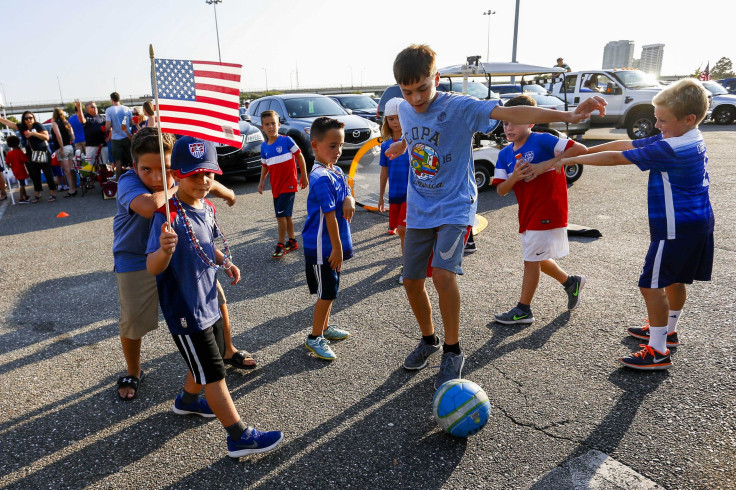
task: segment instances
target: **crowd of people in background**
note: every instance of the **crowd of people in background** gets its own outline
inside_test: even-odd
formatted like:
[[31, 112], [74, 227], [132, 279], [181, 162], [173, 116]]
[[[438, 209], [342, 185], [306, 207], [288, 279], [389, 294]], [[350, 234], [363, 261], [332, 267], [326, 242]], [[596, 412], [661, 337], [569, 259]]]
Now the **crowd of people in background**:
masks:
[[[66, 191], [63, 197], [76, 197], [78, 183], [74, 165], [81, 165], [85, 162], [96, 162], [102, 165], [114, 164], [115, 180], [128, 168], [132, 166], [130, 155], [130, 141], [141, 128], [153, 126], [155, 121], [153, 104], [147, 100], [142, 106], [129, 107], [122, 104], [118, 93], [113, 91], [110, 95], [110, 105], [104, 113], [100, 112], [96, 102], [90, 101], [83, 106], [79, 100], [75, 100], [75, 112], [69, 117], [63, 108], [55, 108], [51, 118], [43, 124], [32, 111], [25, 111], [19, 121], [0, 117], [0, 123], [16, 133], [5, 138], [9, 149], [0, 162], [10, 170], [4, 176], [0, 171], [0, 202], [8, 198], [7, 189], [16, 184], [20, 188], [18, 203], [37, 203], [41, 201], [44, 181], [48, 184], [48, 202], [54, 202], [57, 197], [56, 191]], [[26, 179], [30, 178], [35, 192], [31, 198], [25, 191]]]

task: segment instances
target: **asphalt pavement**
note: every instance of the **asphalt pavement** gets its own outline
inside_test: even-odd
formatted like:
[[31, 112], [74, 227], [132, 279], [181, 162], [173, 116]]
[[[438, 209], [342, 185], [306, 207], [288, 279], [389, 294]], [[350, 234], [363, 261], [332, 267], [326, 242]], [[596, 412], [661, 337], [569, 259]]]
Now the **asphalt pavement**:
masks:
[[[231, 208], [216, 200], [219, 220], [244, 277], [240, 285], [226, 286], [235, 343], [258, 357], [256, 371], [229, 371], [227, 382], [243, 421], [259, 428], [284, 430], [284, 443], [271, 453], [233, 460], [226, 456], [225, 432], [217, 421], [177, 416], [170, 409], [184, 381], [185, 366], [164, 325], [143, 339], [143, 368], [146, 374], [136, 401], [119, 401], [114, 384], [125, 368], [119, 344], [117, 288], [112, 266], [112, 220], [116, 204], [98, 193], [54, 202], [0, 207], [0, 484], [9, 488], [525, 488], [639, 488], [704, 489], [736, 487], [736, 384], [735, 371], [736, 233], [733, 226], [736, 189], [736, 126], [703, 126], [710, 159], [711, 198], [716, 215], [716, 254], [712, 282], [693, 284], [679, 328], [681, 342], [669, 371], [644, 373], [621, 368], [615, 359], [637, 349], [638, 341], [625, 335], [626, 326], [642, 324], [646, 311], [636, 284], [649, 241], [646, 205], [647, 176], [633, 167], [588, 168], [569, 190], [570, 222], [600, 229], [603, 238], [572, 238], [569, 256], [559, 262], [566, 272], [588, 276], [581, 306], [568, 313], [565, 293], [551, 278], [542, 278], [533, 306], [536, 323], [525, 327], [499, 325], [492, 318], [517, 303], [522, 267], [515, 199], [489, 191], [479, 194], [479, 211], [490, 224], [476, 239], [478, 251], [464, 259], [465, 275], [459, 279], [462, 299], [461, 342], [467, 358], [463, 375], [486, 389], [492, 406], [490, 421], [481, 432], [465, 441], [442, 433], [431, 416], [431, 402], [439, 355], [421, 372], [407, 372], [400, 366], [420, 335], [403, 290], [396, 282], [400, 260], [399, 237], [386, 235], [387, 216], [359, 209], [353, 223], [356, 256], [345, 263], [332, 319], [353, 334], [346, 340], [332, 344], [339, 358], [330, 364], [308, 354], [302, 343], [310, 327], [314, 298], [307, 293], [301, 250], [278, 261], [269, 258], [277, 237], [271, 196], [256, 193], [257, 183], [233, 177], [224, 182], [236, 191], [239, 201]], [[303, 228], [307, 192], [298, 193], [295, 206], [296, 229]], [[435, 292], [429, 287], [438, 333], [443, 331]]]

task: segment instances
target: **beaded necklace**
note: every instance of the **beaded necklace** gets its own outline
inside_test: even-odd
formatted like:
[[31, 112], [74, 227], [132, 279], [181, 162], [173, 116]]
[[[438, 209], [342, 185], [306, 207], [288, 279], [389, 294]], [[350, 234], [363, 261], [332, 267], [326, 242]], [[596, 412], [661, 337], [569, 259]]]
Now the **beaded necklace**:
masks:
[[202, 200], [207, 213], [213, 220], [216, 229], [218, 233], [222, 238], [224, 243], [224, 249], [223, 253], [225, 257], [222, 265], [219, 265], [209, 258], [202, 248], [198, 239], [192, 228], [190, 221], [181, 203], [176, 195], [172, 195], [172, 200], [176, 208], [178, 214], [182, 217], [189, 240], [199, 257], [206, 266], [213, 269], [229, 269], [232, 265], [231, 257], [227, 240], [221, 230], [211, 206]]

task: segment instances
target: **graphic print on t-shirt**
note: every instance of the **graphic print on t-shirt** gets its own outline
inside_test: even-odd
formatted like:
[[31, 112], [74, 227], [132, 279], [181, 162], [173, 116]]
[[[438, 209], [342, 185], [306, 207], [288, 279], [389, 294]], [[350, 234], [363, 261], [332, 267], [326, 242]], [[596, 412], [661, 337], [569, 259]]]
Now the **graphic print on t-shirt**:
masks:
[[411, 167], [419, 180], [426, 180], [434, 178], [439, 169], [440, 160], [435, 149], [427, 145], [418, 142], [412, 149], [410, 161]]

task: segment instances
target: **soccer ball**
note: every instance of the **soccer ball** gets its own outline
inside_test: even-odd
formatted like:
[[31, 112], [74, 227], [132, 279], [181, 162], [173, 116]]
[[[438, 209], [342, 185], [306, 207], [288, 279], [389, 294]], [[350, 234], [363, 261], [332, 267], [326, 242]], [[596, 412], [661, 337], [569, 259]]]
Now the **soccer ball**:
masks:
[[433, 415], [438, 424], [443, 430], [456, 437], [467, 437], [476, 433], [484, 427], [488, 420], [490, 413], [490, 405], [488, 397], [484, 390], [472, 381], [461, 379], [453, 379], [442, 384], [436, 392], [433, 398]]

